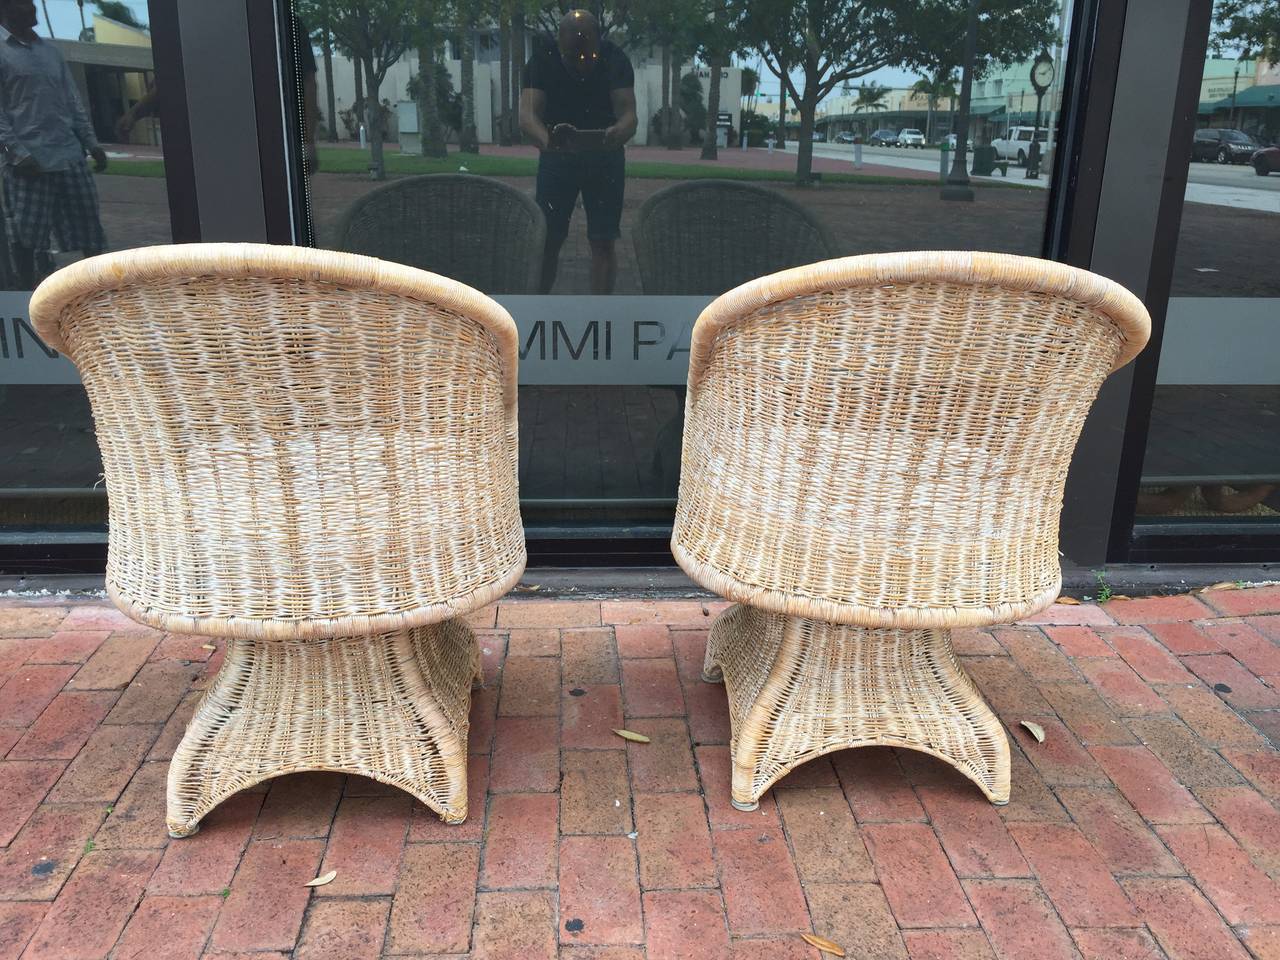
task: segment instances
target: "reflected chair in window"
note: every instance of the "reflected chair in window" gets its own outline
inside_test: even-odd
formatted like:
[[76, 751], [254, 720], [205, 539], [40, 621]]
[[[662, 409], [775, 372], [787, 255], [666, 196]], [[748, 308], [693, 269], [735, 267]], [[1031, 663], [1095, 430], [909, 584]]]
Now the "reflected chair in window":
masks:
[[236, 792], [283, 773], [324, 770], [363, 775], [408, 791], [450, 822], [465, 819], [468, 716], [471, 684], [480, 677], [480, 657], [464, 615], [499, 598], [518, 580], [526, 561], [517, 494], [516, 329], [504, 309], [469, 287], [407, 267], [343, 253], [250, 244], [198, 244], [115, 253], [78, 262], [51, 277], [33, 295], [31, 313], [41, 337], [76, 363], [91, 402], [110, 500], [107, 592], [122, 612], [155, 629], [225, 638], [225, 660], [200, 701], [169, 768], [167, 821], [171, 836], [189, 836], [209, 810]]
[[[827, 230], [806, 210], [777, 189], [728, 180], [705, 179], [681, 183], [659, 190], [642, 203], [636, 214], [633, 238], [643, 293], [647, 295], [717, 295], [757, 277], [799, 265], [827, 259], [836, 254]], [[674, 493], [678, 481], [680, 429], [684, 420], [685, 386], [673, 387], [677, 400], [675, 416], [658, 430], [651, 471], [660, 489]]]
[[545, 218], [532, 198], [499, 180], [468, 174], [439, 174], [402, 178], [375, 188], [355, 201], [340, 220], [331, 246], [336, 249], [373, 256], [437, 273], [491, 294], [537, 294], [545, 236]]
[[1149, 316], [1139, 300], [1115, 283], [1078, 269], [1030, 258], [981, 253], [902, 253], [837, 259], [760, 278], [720, 297], [703, 312], [693, 331], [683, 465], [672, 545], [678, 563], [698, 583], [737, 602], [712, 625], [703, 679], [726, 682], [731, 717], [733, 803], [751, 810], [769, 786], [801, 763], [845, 747], [888, 745], [925, 751], [955, 766], [997, 804], [1009, 800], [1010, 754], [1005, 732], [955, 658], [950, 630], [1017, 621], [1053, 604], [1061, 585], [1057, 535], [1066, 471], [1086, 415], [1103, 380], [1139, 352], [1149, 336]]
[[805, 209], [778, 190], [747, 183], [712, 179], [689, 181], [659, 190], [642, 203], [636, 215], [633, 237], [643, 292], [648, 295], [718, 295], [754, 278], [791, 267], [826, 259], [836, 253], [826, 229]]

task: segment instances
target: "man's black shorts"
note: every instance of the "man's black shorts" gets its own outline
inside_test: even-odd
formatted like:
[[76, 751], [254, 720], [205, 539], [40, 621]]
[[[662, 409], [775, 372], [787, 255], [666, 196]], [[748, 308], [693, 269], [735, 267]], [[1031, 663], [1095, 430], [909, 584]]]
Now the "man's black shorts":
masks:
[[624, 150], [593, 153], [569, 153], [545, 152], [541, 154], [536, 181], [536, 201], [546, 217], [548, 237], [561, 239], [567, 235], [577, 196], [581, 193], [586, 214], [588, 238], [592, 240], [611, 240], [619, 237], [624, 190], [625, 168]]

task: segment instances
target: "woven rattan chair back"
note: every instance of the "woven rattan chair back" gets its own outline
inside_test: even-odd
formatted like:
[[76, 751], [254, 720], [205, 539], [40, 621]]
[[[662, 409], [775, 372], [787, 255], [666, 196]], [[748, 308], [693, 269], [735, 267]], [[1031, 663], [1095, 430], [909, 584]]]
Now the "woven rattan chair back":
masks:
[[333, 248], [373, 256], [435, 272], [490, 294], [534, 294], [537, 290], [545, 236], [545, 219], [533, 199], [499, 180], [466, 174], [440, 174], [402, 178], [374, 189], [355, 201], [339, 222]]
[[664, 188], [644, 201], [637, 212], [633, 236], [643, 292], [652, 295], [716, 295], [762, 275], [834, 256], [834, 248], [824, 228], [805, 210], [777, 190], [739, 182], [719, 180], [698, 180]]
[[497, 599], [517, 581], [526, 560], [517, 496], [516, 329], [507, 312], [474, 289], [410, 268], [349, 254], [264, 245], [196, 244], [115, 253], [78, 262], [45, 282], [32, 298], [31, 315], [42, 338], [77, 364], [93, 410], [109, 496], [108, 592], [135, 619], [162, 629], [251, 638], [288, 639], [365, 635], [440, 621]]
[[1061, 264], [1000, 254], [927, 252], [865, 256], [829, 261], [761, 278], [719, 297], [700, 317], [692, 334], [687, 421], [673, 547], [676, 558], [694, 580], [726, 596], [777, 613], [869, 627], [945, 627], [1012, 621], [1049, 605], [1059, 592], [1058, 523], [1067, 468], [1086, 414], [1104, 378], [1133, 357], [1147, 341], [1150, 319], [1139, 300], [1112, 281]]

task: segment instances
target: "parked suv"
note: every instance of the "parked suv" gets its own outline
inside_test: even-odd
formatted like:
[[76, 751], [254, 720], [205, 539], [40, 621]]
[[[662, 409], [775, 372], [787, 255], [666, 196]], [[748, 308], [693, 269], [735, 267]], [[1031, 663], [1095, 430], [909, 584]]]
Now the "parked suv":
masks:
[[898, 140], [898, 145], [904, 147], [913, 147], [919, 149], [924, 147], [925, 139], [923, 134], [920, 130], [913, 128], [906, 128], [899, 133]]
[[1235, 163], [1248, 163], [1253, 154], [1263, 145], [1241, 131], [1231, 129], [1203, 128], [1195, 131], [1190, 158], [1194, 161], [1215, 161], [1222, 164]]
[[1034, 134], [1040, 145], [1041, 164], [1046, 163], [1048, 153], [1051, 148], [1048, 138], [1049, 130], [1045, 127], [1036, 128], [1029, 126], [1014, 126], [1009, 128], [1005, 135], [992, 141], [991, 145], [996, 151], [999, 159], [1016, 161], [1018, 165], [1026, 166]]
[[877, 129], [871, 136], [869, 142], [873, 146], [899, 146], [899, 136], [897, 132], [887, 129]]

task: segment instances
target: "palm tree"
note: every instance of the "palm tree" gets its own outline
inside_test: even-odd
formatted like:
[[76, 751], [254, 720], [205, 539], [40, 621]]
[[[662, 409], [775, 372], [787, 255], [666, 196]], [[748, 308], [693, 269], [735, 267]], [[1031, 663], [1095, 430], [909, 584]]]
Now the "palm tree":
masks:
[[459, 31], [460, 44], [462, 112], [462, 126], [459, 136], [459, 148], [461, 152], [477, 154], [480, 152], [475, 110], [476, 96], [476, 87], [474, 78], [476, 31], [478, 17], [473, 5], [469, 4], [464, 8], [465, 15]]
[[927, 143], [933, 141], [932, 125], [938, 102], [943, 97], [948, 98], [953, 110], [956, 93], [956, 78], [951, 69], [936, 71], [933, 75], [920, 78], [911, 88], [913, 93], [926, 96], [928, 103], [927, 121], [925, 134]]
[[754, 111], [756, 98], [759, 89], [760, 77], [758, 71], [749, 66], [743, 66], [741, 70], [741, 96], [746, 102], [746, 109]]
[[886, 95], [890, 92], [891, 88], [886, 86], [881, 86], [874, 83], [869, 84], [863, 83], [857, 89], [857, 96], [853, 108], [853, 113], [874, 112], [887, 110], [887, 106], [883, 101]]

